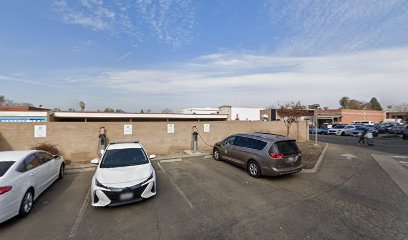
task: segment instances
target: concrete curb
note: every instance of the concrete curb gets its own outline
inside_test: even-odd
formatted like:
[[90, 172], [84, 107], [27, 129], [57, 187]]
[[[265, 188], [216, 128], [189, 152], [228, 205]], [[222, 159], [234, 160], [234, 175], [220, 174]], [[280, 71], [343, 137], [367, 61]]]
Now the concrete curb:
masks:
[[[97, 167], [90, 164], [83, 164], [85, 165], [80, 165], [73, 167], [67, 166], [65, 170], [65, 173], [70, 174], [75, 173], [79, 173], [86, 172], [95, 171], [96, 168]], [[206, 152], [199, 154], [194, 154], [190, 155], [188, 154], [180, 155], [168, 156], [158, 157], [154, 159], [152, 159], [153, 162], [156, 161], [168, 160], [179, 159], [194, 157], [201, 156], [205, 157], [206, 156], [211, 156], [211, 154], [209, 153], [204, 153]]]
[[320, 156], [313, 169], [303, 169], [301, 172], [301, 173], [312, 174], [316, 173], [319, 169], [323, 160], [324, 159], [327, 152], [327, 150], [329, 146], [329, 145], [327, 142], [326, 145], [323, 150]]
[[65, 169], [65, 173], [67, 174], [78, 173], [86, 172], [95, 171], [96, 167], [97, 166], [93, 167], [95, 166], [89, 167], [85, 167], [77, 166], [79, 167], [69, 168]]

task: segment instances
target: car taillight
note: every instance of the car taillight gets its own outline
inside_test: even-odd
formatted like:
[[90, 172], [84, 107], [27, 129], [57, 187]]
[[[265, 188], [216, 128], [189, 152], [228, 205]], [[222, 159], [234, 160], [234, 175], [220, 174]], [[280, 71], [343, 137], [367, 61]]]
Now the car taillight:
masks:
[[284, 158], [284, 154], [280, 153], [270, 153], [270, 156], [274, 159], [280, 159]]
[[10, 191], [12, 188], [11, 186], [7, 186], [5, 187], [0, 187], [0, 195], [1, 195]]

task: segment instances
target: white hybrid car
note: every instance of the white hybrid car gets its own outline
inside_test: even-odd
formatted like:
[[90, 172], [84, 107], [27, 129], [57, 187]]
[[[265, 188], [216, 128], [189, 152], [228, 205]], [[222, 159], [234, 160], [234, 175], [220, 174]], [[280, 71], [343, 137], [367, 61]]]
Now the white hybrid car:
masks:
[[29, 151], [6, 151], [0, 152], [0, 223], [5, 221], [17, 215], [25, 216], [30, 213], [34, 202], [42, 192], [48, 188], [55, 180], [63, 178], [64, 172], [64, 159], [60, 156], [55, 156], [43, 151], [33, 150]]
[[109, 144], [105, 151], [102, 151], [102, 155], [100, 159], [91, 160], [93, 164], [98, 164], [98, 166], [92, 180], [91, 193], [91, 204], [96, 207], [113, 206], [130, 203], [142, 200], [156, 195], [156, 176], [155, 171], [150, 161], [155, 155], [148, 157], [142, 145], [138, 142], [120, 142]]

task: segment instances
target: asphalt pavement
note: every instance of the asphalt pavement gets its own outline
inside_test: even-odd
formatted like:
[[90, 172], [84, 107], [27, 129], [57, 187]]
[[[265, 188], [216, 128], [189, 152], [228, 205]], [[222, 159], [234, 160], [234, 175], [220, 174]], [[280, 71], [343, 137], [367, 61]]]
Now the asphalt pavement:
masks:
[[[69, 174], [61, 181], [57, 182], [38, 199], [32, 213], [24, 219], [17, 218], [0, 225], [0, 235], [2, 239], [169, 239], [338, 239], [390, 239], [401, 240], [408, 239], [408, 197], [372, 157], [372, 153], [386, 155], [403, 153], [407, 150], [384, 145], [384, 151], [379, 147], [370, 148], [352, 144], [351, 139], [345, 138], [328, 137], [326, 141], [331, 142], [325, 159], [319, 171], [315, 174], [297, 174], [281, 177], [252, 178], [243, 170], [225, 162], [219, 162], [207, 157], [195, 157], [174, 161], [155, 161], [154, 166], [156, 170], [158, 182], [158, 193], [154, 198], [134, 204], [109, 208], [93, 208], [86, 200], [92, 173]], [[404, 141], [397, 144], [404, 145]]]

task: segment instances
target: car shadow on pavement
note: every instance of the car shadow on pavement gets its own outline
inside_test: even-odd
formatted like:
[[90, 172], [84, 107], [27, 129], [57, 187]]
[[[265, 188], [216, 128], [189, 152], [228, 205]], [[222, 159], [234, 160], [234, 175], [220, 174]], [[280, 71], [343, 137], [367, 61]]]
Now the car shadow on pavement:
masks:
[[36, 214], [44, 209], [50, 202], [59, 201], [53, 195], [61, 195], [65, 191], [67, 191], [68, 187], [72, 184], [79, 175], [77, 174], [66, 174], [63, 179], [57, 180], [37, 198], [35, 201], [30, 214], [25, 217], [21, 217], [18, 215], [0, 224], [0, 236], [2, 229], [10, 228], [10, 227], [20, 223], [31, 218], [35, 217]]

